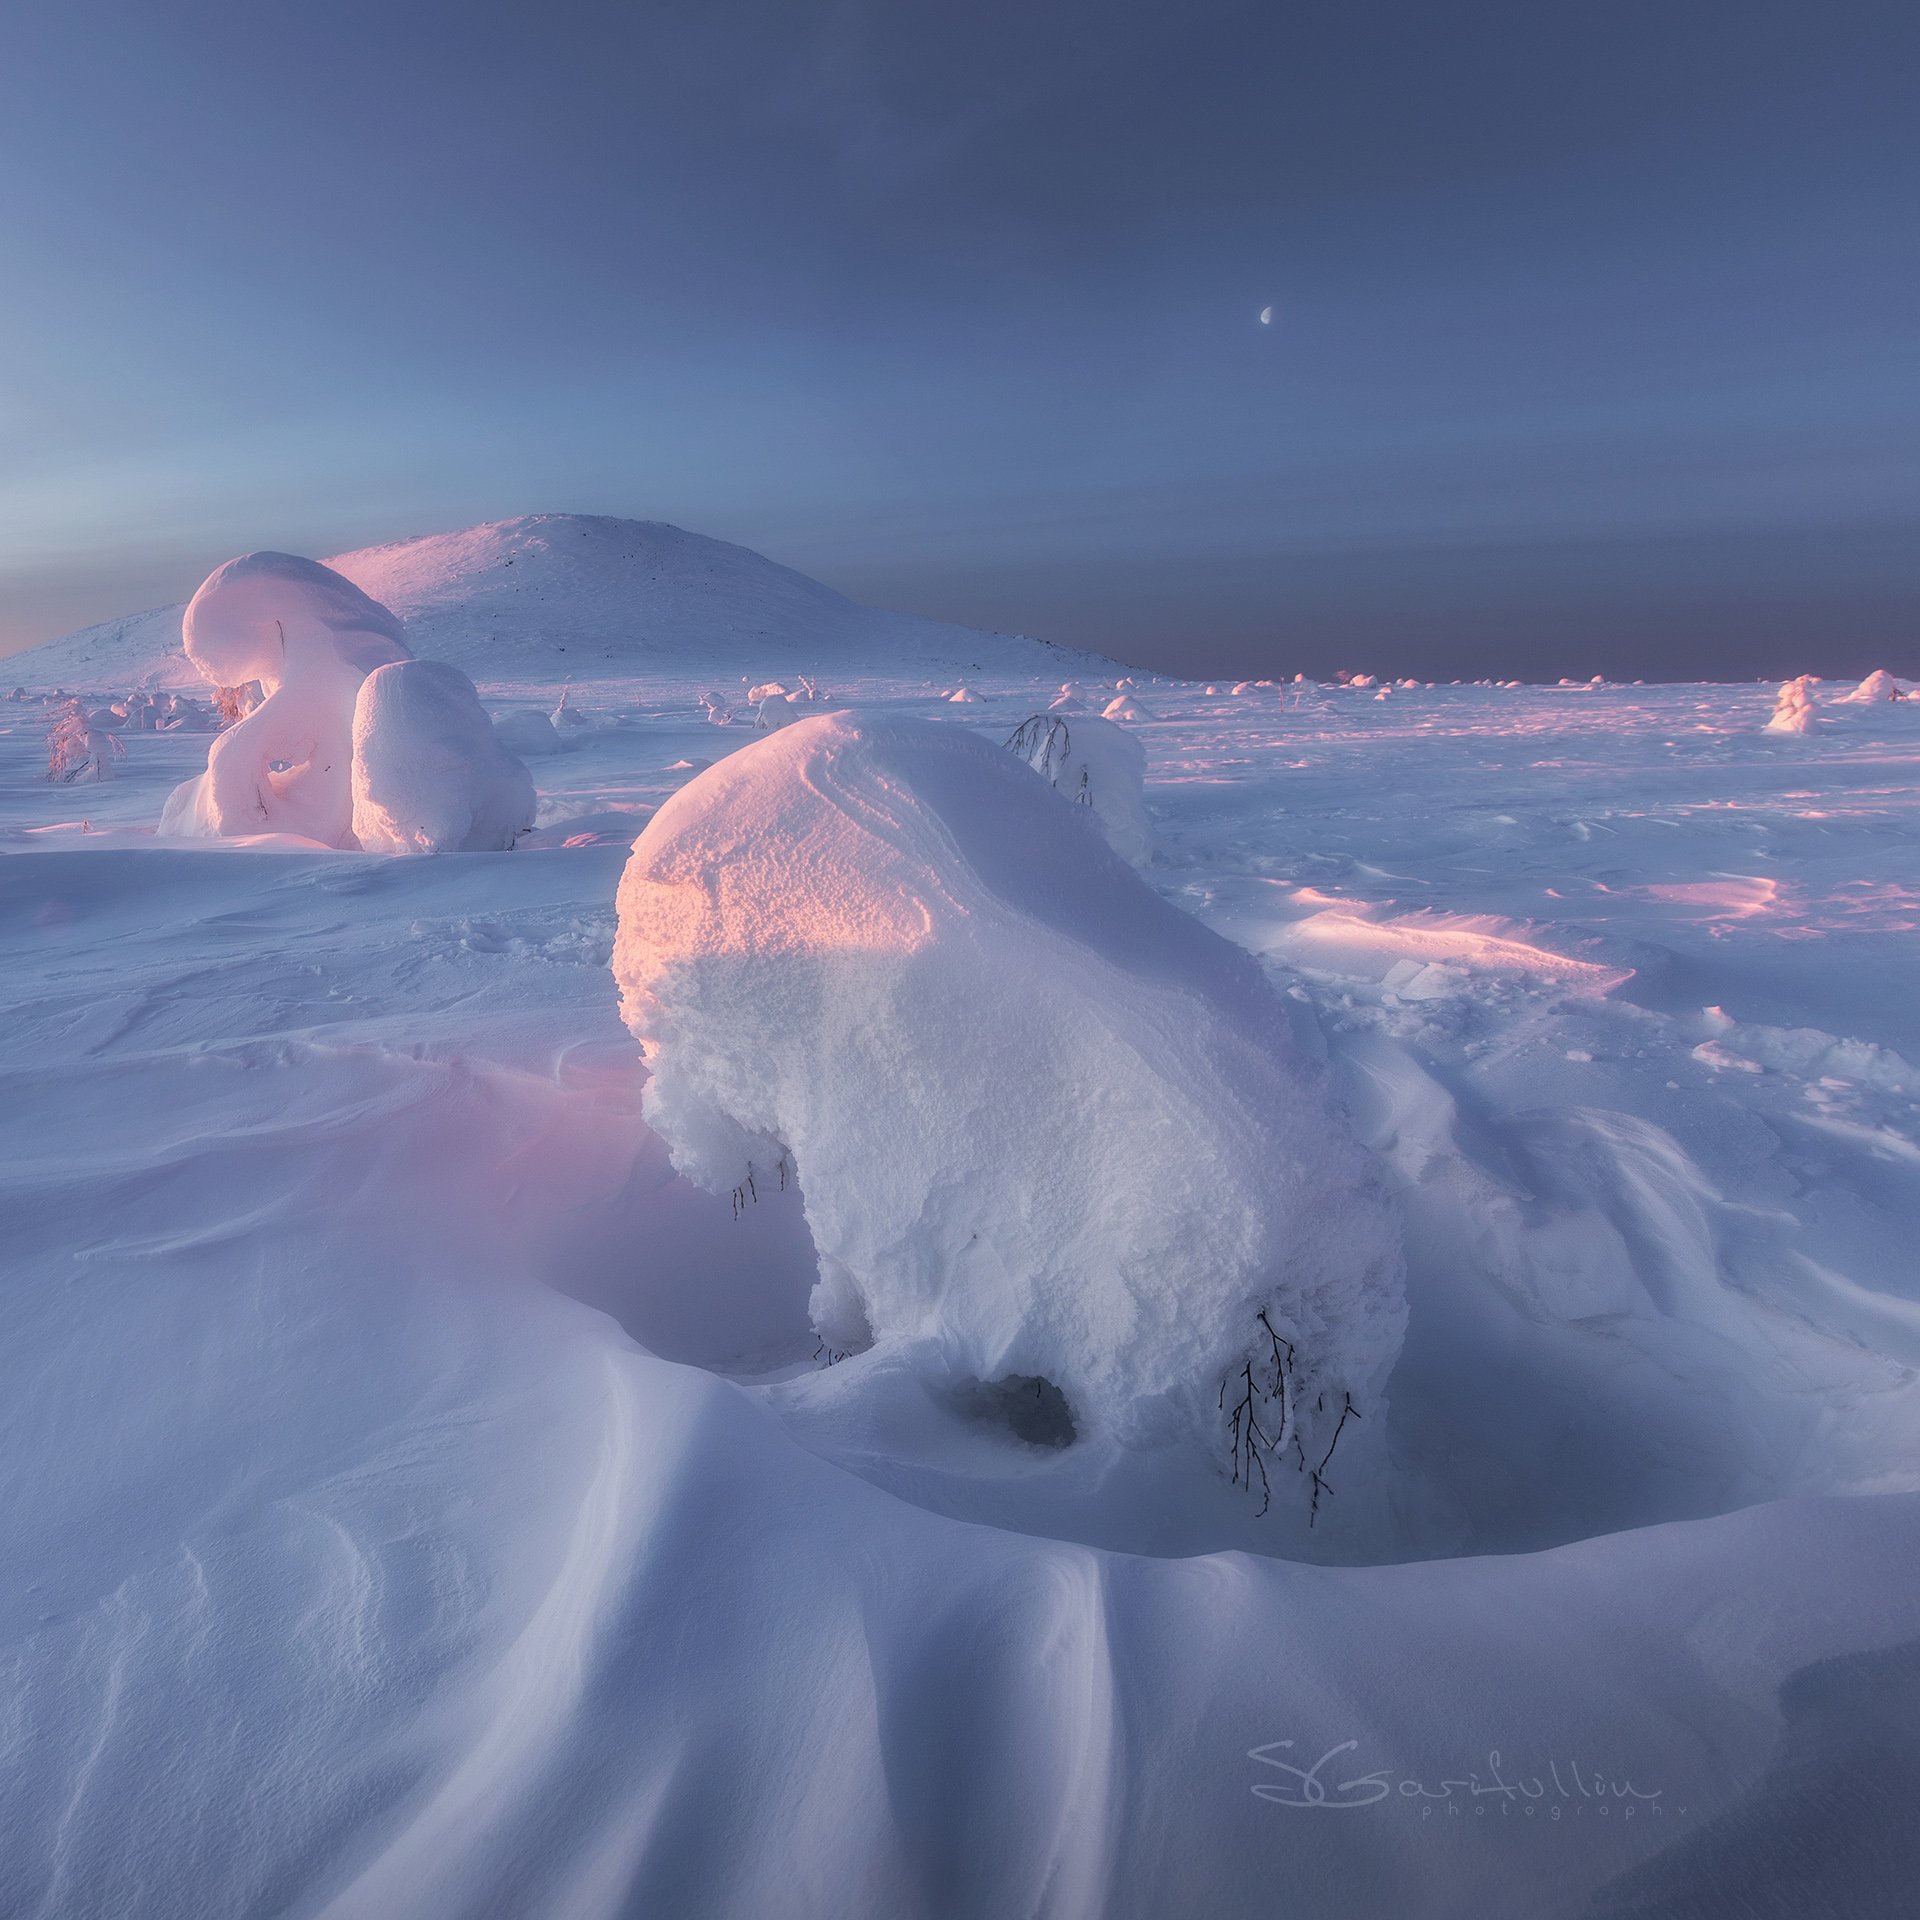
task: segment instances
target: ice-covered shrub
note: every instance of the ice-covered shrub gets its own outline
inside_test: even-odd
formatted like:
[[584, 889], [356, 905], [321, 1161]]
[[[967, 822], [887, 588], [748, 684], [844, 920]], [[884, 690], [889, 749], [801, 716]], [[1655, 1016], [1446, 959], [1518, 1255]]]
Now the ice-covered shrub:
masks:
[[1128, 694], [1121, 693], [1109, 702], [1103, 710], [1102, 716], [1105, 720], [1135, 723], [1145, 721], [1155, 717]]
[[1082, 715], [1063, 718], [1051, 712], [1029, 716], [1007, 740], [1007, 746], [1069, 799], [1090, 808], [1112, 848], [1137, 867], [1152, 858], [1153, 835], [1144, 800], [1146, 756], [1139, 739], [1117, 724], [1098, 717]]
[[761, 731], [773, 731], [787, 727], [803, 717], [784, 693], [765, 697], [756, 705], [755, 728]]
[[263, 696], [259, 683], [250, 681], [241, 685], [216, 687], [214, 695], [214, 708], [217, 726], [222, 729], [236, 724], [250, 714], [260, 703]]
[[331, 846], [352, 846], [351, 752], [354, 705], [362, 680], [377, 667], [411, 657], [398, 619], [342, 576], [314, 560], [261, 551], [229, 561], [207, 578], [185, 611], [183, 633], [186, 655], [209, 685], [226, 691], [257, 681], [264, 697], [211, 743], [206, 773], [176, 789], [163, 814], [161, 832], [226, 836], [285, 831]]
[[1816, 676], [1803, 675], [1782, 685], [1779, 689], [1774, 710], [1764, 730], [1776, 734], [1804, 734], [1814, 731], [1818, 723], [1814, 690], [1818, 683]]
[[1026, 1376], [1059, 1389], [1074, 1431], [1132, 1444], [1181, 1440], [1240, 1465], [1233, 1384], [1257, 1382], [1261, 1459], [1276, 1490], [1312, 1497], [1309, 1475], [1285, 1468], [1323, 1458], [1350, 1394], [1370, 1429], [1404, 1319], [1397, 1232], [1368, 1155], [1349, 1134], [1256, 961], [1162, 899], [1105, 845], [1088, 809], [1066, 805], [1005, 751], [963, 727], [835, 713], [807, 719], [722, 761], [668, 799], [636, 843], [619, 890], [615, 968], [626, 1018], [652, 1068], [645, 1111], [684, 1172], [719, 1192], [795, 1169], [820, 1263], [811, 1312], [825, 1346], [838, 1353], [878, 1343], [948, 1387]]
[[500, 743], [471, 680], [456, 667], [441, 661], [405, 660], [376, 668], [360, 688], [353, 721], [352, 835], [364, 851], [397, 854], [503, 850], [534, 823], [535, 787], [523, 764]]

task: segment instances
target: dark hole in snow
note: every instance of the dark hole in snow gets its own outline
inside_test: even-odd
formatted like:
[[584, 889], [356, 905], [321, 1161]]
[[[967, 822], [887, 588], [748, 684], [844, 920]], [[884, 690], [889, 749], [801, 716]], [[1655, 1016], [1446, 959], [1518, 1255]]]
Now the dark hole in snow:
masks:
[[1069, 1404], [1057, 1385], [1041, 1376], [1011, 1375], [992, 1382], [973, 1381], [963, 1388], [958, 1397], [961, 1409], [974, 1418], [1007, 1427], [1017, 1439], [1031, 1445], [1059, 1449], [1071, 1445], [1077, 1436]]

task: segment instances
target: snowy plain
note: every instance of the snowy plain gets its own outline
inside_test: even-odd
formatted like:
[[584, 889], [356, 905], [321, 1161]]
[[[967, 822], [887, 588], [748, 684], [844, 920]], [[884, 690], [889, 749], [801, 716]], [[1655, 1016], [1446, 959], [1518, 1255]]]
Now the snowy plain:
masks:
[[[509, 660], [495, 604], [461, 601], [453, 568], [427, 645], [474, 676], [494, 713], [563, 708], [562, 750], [533, 760], [538, 826], [512, 853], [386, 859], [297, 841], [159, 842], [163, 798], [205, 762], [206, 735], [135, 733], [107, 783], [48, 786], [39, 700], [0, 704], [5, 1340], [0, 1346], [0, 1912], [54, 1916], [819, 1914], [1870, 1915], [1911, 1912], [1920, 1763], [1920, 994], [1920, 703], [1857, 707], [1806, 734], [1766, 734], [1772, 686], [1350, 688], [1182, 684], [954, 629], [834, 626], [777, 626], [736, 578], [718, 639], [599, 645], [619, 583], [571, 599], [569, 659]], [[681, 1180], [641, 1116], [645, 1076], [612, 976], [616, 893], [634, 836], [701, 768], [757, 741], [745, 684], [804, 673], [860, 712], [1005, 738], [1070, 684], [1089, 714], [1125, 695], [1146, 757], [1154, 891], [1256, 956], [1385, 1176], [1404, 1224], [1408, 1326], [1384, 1410], [1385, 1510], [1256, 1503], [1227, 1480], [1022, 1435], [870, 1354], [827, 1365], [806, 1313], [815, 1268], [798, 1185], [737, 1205]], [[125, 693], [165, 619], [13, 668], [19, 678]]]

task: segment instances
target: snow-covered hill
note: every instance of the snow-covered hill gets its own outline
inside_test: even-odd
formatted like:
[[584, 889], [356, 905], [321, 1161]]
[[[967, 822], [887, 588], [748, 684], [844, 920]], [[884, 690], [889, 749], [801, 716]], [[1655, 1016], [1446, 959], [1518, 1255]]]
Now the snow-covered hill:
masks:
[[[727, 681], [862, 671], [869, 674], [1070, 673], [1099, 663], [1093, 657], [1027, 638], [985, 632], [866, 607], [751, 550], [659, 522], [558, 514], [530, 516], [387, 544], [334, 558], [328, 563], [404, 619], [416, 653], [453, 662], [479, 682], [600, 678], [657, 672]], [[198, 684], [181, 648], [181, 604], [109, 621], [21, 654], [3, 670], [12, 683], [104, 688]]]

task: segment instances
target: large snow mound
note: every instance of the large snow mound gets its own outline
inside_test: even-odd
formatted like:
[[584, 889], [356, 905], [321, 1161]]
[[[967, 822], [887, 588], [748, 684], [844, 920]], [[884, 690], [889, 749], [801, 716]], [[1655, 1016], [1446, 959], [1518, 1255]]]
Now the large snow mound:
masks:
[[265, 697], [247, 716], [212, 741], [205, 773], [175, 789], [162, 815], [162, 833], [230, 837], [273, 832], [293, 833], [331, 848], [354, 846], [351, 764], [355, 702], [365, 677], [379, 666], [411, 659], [403, 627], [393, 614], [335, 572], [309, 558], [261, 551], [228, 561], [203, 581], [181, 621], [185, 656], [208, 685], [225, 688], [257, 681]]
[[[1108, 666], [1093, 656], [1022, 637], [990, 633], [862, 606], [805, 575], [743, 547], [658, 522], [551, 513], [529, 516], [359, 550], [334, 558], [328, 566], [402, 619], [419, 653], [452, 661], [480, 683], [651, 673], [765, 678], [888, 664], [906, 676], [953, 669], [1058, 675], [1063, 668]], [[25, 684], [123, 688], [135, 684], [189, 684], [194, 671], [181, 654], [178, 605], [102, 624], [19, 655], [9, 672]]]
[[[1106, 844], [1090, 818], [1002, 748], [951, 724], [839, 713], [803, 720], [729, 757], [679, 790], [638, 838], [619, 889], [614, 973], [652, 1071], [645, 1111], [683, 1171], [718, 1191], [798, 1176], [819, 1262], [812, 1317], [828, 1347], [908, 1350], [929, 1380], [963, 1391], [1009, 1379], [1060, 1392], [1073, 1430], [1130, 1444], [1197, 1438], [1261, 1489], [1265, 1463], [1232, 1412], [1246, 1392], [1266, 1442], [1320, 1460], [1348, 1403], [1371, 1415], [1404, 1330], [1398, 1231], [1373, 1169], [1291, 1037], [1283, 1006], [1251, 957], [1154, 894]], [[1274, 1473], [1273, 1489], [1307, 1497], [1307, 1476]]]
[[380, 667], [362, 684], [354, 715], [352, 768], [353, 834], [363, 851], [400, 854], [505, 850], [534, 823], [535, 785], [523, 764], [501, 743], [473, 685], [459, 669], [440, 661], [407, 660]]

